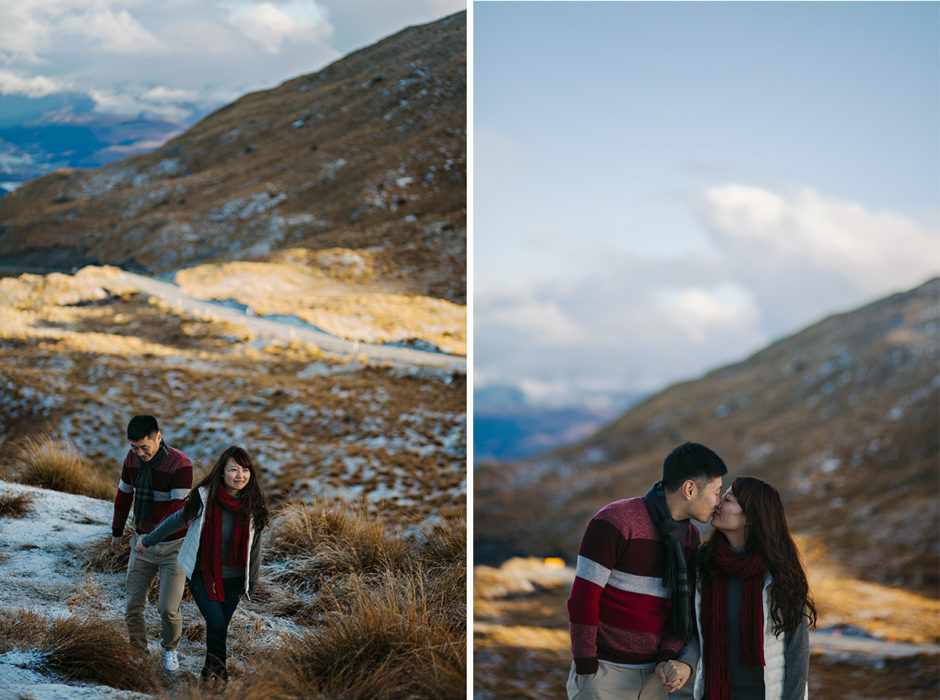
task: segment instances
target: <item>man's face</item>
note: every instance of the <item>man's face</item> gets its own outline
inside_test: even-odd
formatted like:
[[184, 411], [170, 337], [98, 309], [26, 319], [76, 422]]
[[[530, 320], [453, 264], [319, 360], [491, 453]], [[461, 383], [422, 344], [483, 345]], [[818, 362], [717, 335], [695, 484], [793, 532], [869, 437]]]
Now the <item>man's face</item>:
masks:
[[148, 461], [154, 457], [160, 445], [162, 438], [161, 432], [159, 431], [138, 441], [130, 441], [130, 449], [141, 461]]
[[703, 488], [699, 489], [696, 483], [696, 494], [689, 506], [689, 510], [691, 517], [703, 523], [709, 520], [720, 503], [722, 482], [721, 477], [717, 477], [712, 480], [707, 482]]

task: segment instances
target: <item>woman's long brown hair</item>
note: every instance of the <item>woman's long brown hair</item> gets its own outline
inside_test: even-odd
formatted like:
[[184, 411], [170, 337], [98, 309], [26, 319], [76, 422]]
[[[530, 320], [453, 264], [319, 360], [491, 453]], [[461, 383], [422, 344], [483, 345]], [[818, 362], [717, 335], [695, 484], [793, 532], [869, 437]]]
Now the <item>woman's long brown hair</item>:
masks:
[[[795, 631], [805, 615], [814, 626], [817, 612], [809, 590], [806, 574], [795, 542], [788, 527], [781, 498], [777, 490], [765, 481], [754, 477], [740, 476], [733, 481], [731, 489], [746, 518], [746, 551], [760, 553], [773, 580], [770, 590], [770, 609], [774, 635]], [[721, 533], [716, 529], [699, 553], [699, 575], [701, 583], [707, 583], [714, 574], [715, 566], [712, 559], [715, 537]]]
[[252, 516], [255, 530], [259, 532], [267, 525], [269, 518], [266, 502], [256, 468], [247, 451], [240, 446], [230, 446], [222, 452], [211, 470], [191, 491], [183, 507], [184, 518], [188, 521], [197, 518], [202, 502], [197, 490], [204, 486], [208, 487], [206, 508], [214, 507], [217, 490], [222, 487], [225, 466], [231, 457], [236, 463], [249, 470], [250, 478], [240, 498], [244, 505], [241, 514], [246, 520]]

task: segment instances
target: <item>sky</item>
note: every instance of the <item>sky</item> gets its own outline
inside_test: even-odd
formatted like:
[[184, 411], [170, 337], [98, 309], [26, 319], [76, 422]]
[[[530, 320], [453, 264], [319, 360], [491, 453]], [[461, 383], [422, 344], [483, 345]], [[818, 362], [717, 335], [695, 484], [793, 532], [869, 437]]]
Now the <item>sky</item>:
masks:
[[293, 77], [315, 71], [346, 54], [412, 25], [432, 21], [466, 8], [464, 0], [245, 0], [17, 0], [0, 3], [0, 126], [30, 119], [55, 119], [77, 114], [132, 115], [190, 123], [197, 117], [250, 91], [273, 87]]
[[847, 311], [891, 293], [911, 288], [940, 273], [940, 6], [936, 3], [793, 3], [475, 2], [473, 9], [473, 201], [474, 389], [515, 386], [533, 405], [614, 407], [627, 396], [652, 392], [737, 360], [834, 312]]

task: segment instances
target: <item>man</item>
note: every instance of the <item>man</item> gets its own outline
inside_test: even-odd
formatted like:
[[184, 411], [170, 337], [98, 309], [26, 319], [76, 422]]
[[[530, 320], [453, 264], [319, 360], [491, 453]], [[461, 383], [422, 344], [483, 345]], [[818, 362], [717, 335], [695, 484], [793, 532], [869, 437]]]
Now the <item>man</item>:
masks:
[[673, 449], [663, 463], [663, 478], [644, 497], [625, 499], [610, 504], [597, 513], [587, 526], [578, 556], [576, 577], [568, 603], [573, 659], [567, 687], [569, 699], [625, 698], [647, 700], [662, 699], [685, 683], [697, 663], [699, 652], [692, 609], [694, 561], [701, 536], [690, 518], [706, 522], [720, 503], [721, 478], [728, 470], [719, 456], [703, 445], [688, 442]]
[[165, 541], [139, 555], [135, 550], [136, 539], [152, 531], [165, 517], [181, 508], [192, 487], [192, 466], [188, 456], [165, 443], [156, 419], [149, 415], [136, 415], [126, 427], [130, 448], [124, 460], [120, 481], [114, 502], [111, 549], [119, 554], [123, 551], [122, 536], [127, 518], [133, 503], [135, 534], [131, 543], [127, 577], [126, 622], [131, 643], [145, 655], [147, 648], [145, 609], [149, 588], [155, 576], [160, 573], [158, 608], [162, 622], [163, 667], [169, 671], [179, 670], [177, 650], [182, 627], [179, 609], [186, 578], [176, 559], [186, 531], [186, 526], [171, 534]]

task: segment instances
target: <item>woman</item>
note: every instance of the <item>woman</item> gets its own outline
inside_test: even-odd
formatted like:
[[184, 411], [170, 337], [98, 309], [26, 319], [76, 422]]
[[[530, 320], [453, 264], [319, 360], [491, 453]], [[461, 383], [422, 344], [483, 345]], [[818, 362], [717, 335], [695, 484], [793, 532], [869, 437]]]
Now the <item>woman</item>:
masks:
[[178, 558], [193, 597], [206, 623], [206, 659], [202, 674], [204, 681], [216, 678], [227, 680], [226, 659], [226, 641], [228, 625], [243, 592], [250, 595], [257, 583], [261, 557], [261, 530], [268, 524], [268, 511], [255, 467], [248, 453], [242, 447], [232, 446], [222, 452], [209, 474], [202, 479], [190, 493], [182, 508], [166, 518], [150, 533], [138, 539], [136, 547], [140, 553], [162, 541], [164, 537], [189, 524]]
[[724, 495], [711, 521], [714, 532], [700, 550], [698, 560], [698, 582], [695, 599], [702, 656], [699, 662], [694, 687], [694, 698], [712, 700], [745, 700], [771, 698], [796, 700], [808, 697], [807, 681], [809, 657], [808, 626], [816, 621], [816, 610], [809, 593], [806, 575], [788, 527], [779, 493], [768, 483], [754, 477], [737, 477]]

